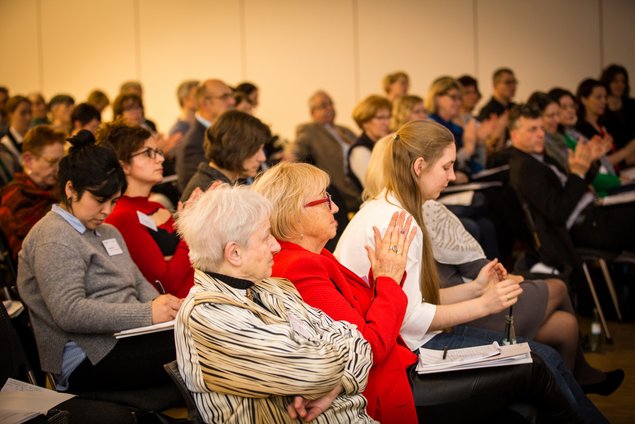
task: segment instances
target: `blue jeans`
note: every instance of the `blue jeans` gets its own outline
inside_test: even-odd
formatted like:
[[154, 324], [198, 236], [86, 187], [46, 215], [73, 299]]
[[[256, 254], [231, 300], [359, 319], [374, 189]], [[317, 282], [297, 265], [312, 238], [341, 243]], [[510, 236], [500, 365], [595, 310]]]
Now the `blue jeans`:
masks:
[[[608, 423], [601, 413], [587, 397], [571, 373], [566, 367], [559, 353], [550, 347], [540, 343], [529, 341], [530, 349], [541, 357], [553, 375], [562, 393], [576, 412], [590, 423]], [[422, 346], [429, 349], [442, 350], [446, 347], [453, 349], [489, 344], [495, 341], [502, 343], [504, 334], [493, 331], [464, 325], [454, 326], [453, 331], [439, 334]]]

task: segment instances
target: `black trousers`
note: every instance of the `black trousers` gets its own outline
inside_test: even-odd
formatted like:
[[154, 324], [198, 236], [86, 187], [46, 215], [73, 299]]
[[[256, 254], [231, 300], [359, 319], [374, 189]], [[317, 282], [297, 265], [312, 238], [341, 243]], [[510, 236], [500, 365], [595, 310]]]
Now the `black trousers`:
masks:
[[130, 390], [146, 388], [169, 383], [171, 381], [163, 368], [163, 365], [174, 360], [176, 356], [173, 330], [119, 339], [112, 351], [98, 363], [93, 365], [87, 357], [72, 373], [69, 380], [69, 392], [100, 390]]
[[590, 205], [583, 211], [584, 219], [581, 223], [575, 225], [571, 228], [570, 233], [573, 241], [576, 246], [613, 251], [635, 251], [635, 202], [617, 205], [605, 206]]

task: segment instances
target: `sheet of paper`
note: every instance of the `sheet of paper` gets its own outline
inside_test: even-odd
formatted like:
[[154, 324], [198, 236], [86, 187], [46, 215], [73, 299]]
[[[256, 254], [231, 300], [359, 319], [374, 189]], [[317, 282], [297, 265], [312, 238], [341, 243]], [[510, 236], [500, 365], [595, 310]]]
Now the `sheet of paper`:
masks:
[[153, 333], [156, 332], [169, 330], [174, 328], [174, 320], [169, 321], [157, 324], [125, 330], [115, 333], [114, 334], [115, 338], [119, 339], [134, 336]]
[[419, 374], [441, 372], [456, 371], [458, 370], [512, 365], [526, 363], [531, 363], [530, 347], [527, 343], [500, 346], [495, 341], [493, 344], [468, 348], [448, 350], [447, 357], [443, 360], [443, 350], [419, 349], [419, 362], [416, 369]]
[[0, 391], [0, 422], [5, 423], [20, 423], [40, 414], [45, 414], [51, 409], [61, 403], [74, 397], [75, 395], [57, 392], [9, 378], [3, 387]]
[[471, 205], [474, 195], [474, 191], [465, 191], [456, 193], [445, 195], [437, 200], [444, 205], [458, 205], [467, 206]]

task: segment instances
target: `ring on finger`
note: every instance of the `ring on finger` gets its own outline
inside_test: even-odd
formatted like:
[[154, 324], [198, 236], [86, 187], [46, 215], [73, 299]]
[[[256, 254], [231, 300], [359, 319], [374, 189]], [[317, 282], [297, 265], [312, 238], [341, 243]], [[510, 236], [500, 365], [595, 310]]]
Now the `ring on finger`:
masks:
[[508, 293], [506, 296], [507, 297], [507, 301], [510, 301], [511, 299]]
[[396, 244], [395, 245], [391, 245], [389, 248], [389, 250], [394, 252], [396, 253], [398, 252], [398, 248]]

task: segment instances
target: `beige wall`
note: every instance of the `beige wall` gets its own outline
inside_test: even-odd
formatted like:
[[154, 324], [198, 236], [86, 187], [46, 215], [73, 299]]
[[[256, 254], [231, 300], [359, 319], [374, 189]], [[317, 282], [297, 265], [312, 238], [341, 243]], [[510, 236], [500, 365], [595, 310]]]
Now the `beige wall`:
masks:
[[598, 75], [602, 66], [618, 61], [635, 74], [635, 57], [631, 48], [635, 43], [635, 2], [630, 0], [377, 0], [179, 0], [0, 0], [0, 30], [2, 66], [0, 85], [7, 85], [13, 94], [41, 91], [47, 97], [64, 91], [82, 101], [92, 88], [103, 88], [113, 99], [122, 80], [139, 79], [144, 84], [147, 115], [157, 121], [161, 130], [168, 130], [178, 111], [174, 90], [180, 81], [191, 78], [219, 77], [231, 84], [250, 79], [261, 87], [261, 106], [256, 114], [283, 136], [292, 138], [295, 125], [308, 119], [306, 99], [315, 89], [325, 89], [333, 95], [341, 122], [354, 127], [350, 114], [355, 103], [368, 94], [381, 92], [381, 77], [388, 72], [404, 70], [411, 75], [413, 93], [424, 96], [431, 81], [440, 75], [469, 73], [479, 78], [486, 97], [491, 89], [490, 75], [499, 65], [513, 67], [520, 82], [517, 97], [521, 101], [536, 89], [547, 89], [558, 84], [573, 90], [581, 78]]

